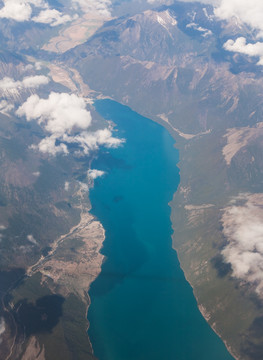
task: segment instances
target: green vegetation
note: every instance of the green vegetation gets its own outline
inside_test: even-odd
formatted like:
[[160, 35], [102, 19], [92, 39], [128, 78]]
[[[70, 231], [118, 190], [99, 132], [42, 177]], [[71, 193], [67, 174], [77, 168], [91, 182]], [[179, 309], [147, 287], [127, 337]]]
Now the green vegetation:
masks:
[[[45, 349], [46, 358], [51, 359], [55, 358], [59, 360], [66, 359], [77, 359], [81, 360], [94, 359], [91, 353], [91, 349], [87, 333], [87, 322], [86, 317], [87, 305], [74, 295], [70, 294], [65, 299], [62, 306], [62, 314], [56, 326], [49, 332], [46, 331], [34, 334], [41, 345], [44, 345]], [[22, 282], [12, 293], [12, 298], [11, 300], [15, 309], [19, 309], [18, 304], [25, 302], [35, 304], [40, 299], [49, 296], [50, 298], [53, 294], [50, 289], [55, 284], [43, 283], [41, 280], [42, 275], [39, 273], [36, 274]]]

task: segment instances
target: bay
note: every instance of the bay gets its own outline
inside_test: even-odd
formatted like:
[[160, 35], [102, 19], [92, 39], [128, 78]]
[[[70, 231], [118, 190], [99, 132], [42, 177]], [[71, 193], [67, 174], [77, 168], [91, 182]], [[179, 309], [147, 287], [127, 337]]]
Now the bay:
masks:
[[114, 122], [118, 131], [117, 136], [125, 139], [125, 143], [120, 148], [101, 151], [92, 164], [93, 168], [105, 171], [105, 175], [95, 180], [94, 188], [90, 192], [93, 213], [104, 225], [106, 238], [102, 252], [106, 256], [101, 273], [92, 285], [90, 291], [91, 305], [88, 312], [88, 319], [90, 323], [89, 334], [95, 355], [100, 360], [227, 360], [233, 359], [220, 339], [209, 326], [200, 313], [191, 287], [184, 277], [176, 253], [172, 248], [172, 231], [169, 205], [180, 181], [178, 165], [179, 154], [175, 147], [174, 140], [166, 129], [126, 107], [111, 100], [100, 100], [95, 103], [96, 110], [106, 119]]

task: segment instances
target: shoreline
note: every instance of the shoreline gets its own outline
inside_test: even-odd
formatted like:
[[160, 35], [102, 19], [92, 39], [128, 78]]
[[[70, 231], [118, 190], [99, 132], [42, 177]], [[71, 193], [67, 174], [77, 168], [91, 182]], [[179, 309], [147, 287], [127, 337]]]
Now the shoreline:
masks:
[[[180, 267], [182, 270], [184, 274], [186, 280], [190, 285], [193, 290], [193, 292], [195, 299], [196, 299], [199, 310], [209, 325], [213, 330], [220, 338], [224, 343], [229, 352], [233, 355], [231, 351], [229, 351], [229, 347], [226, 343], [209, 322], [209, 320], [206, 315], [206, 313], [204, 307], [202, 312], [202, 304], [199, 304], [198, 299], [196, 296], [194, 289], [192, 285], [188, 280], [185, 272], [181, 265], [178, 248], [177, 250], [173, 244], [173, 238], [171, 234], [172, 245], [172, 248], [176, 251], [180, 265]], [[176, 129], [169, 123], [168, 119], [166, 119], [158, 115], [155, 116], [159, 116], [160, 122], [152, 120], [152, 121], [157, 123], [159, 124], [164, 128], [165, 128], [164, 123], [172, 130], [169, 131], [174, 139], [175, 137], [172, 133], [173, 131], [176, 132], [178, 137], [180, 137], [185, 140], [190, 140], [195, 137], [209, 133], [209, 131], [203, 133], [192, 135], [194, 134], [185, 134]], [[90, 302], [89, 291], [89, 287], [88, 289], [87, 295], [89, 300], [89, 304], [87, 305], [86, 316], [86, 321], [88, 321], [88, 316], [87, 318], [88, 311], [91, 301]], [[103, 228], [104, 232], [104, 238], [101, 244], [101, 246], [98, 250], [98, 254], [101, 254], [101, 249], [103, 248], [103, 244], [105, 240], [105, 231]], [[173, 227], [173, 222], [171, 216], [170, 217], [172, 230], [175, 231]], [[92, 282], [94, 282], [99, 275], [99, 273], [98, 273], [95, 278], [91, 281], [89, 286], [90, 286]], [[101, 271], [101, 267], [103, 263], [104, 260], [105, 262], [105, 257], [103, 257], [102, 262], [100, 267], [100, 271]], [[75, 88], [74, 90], [72, 86], [71, 90], [75, 93]], [[94, 220], [99, 222], [99, 218]], [[92, 350], [93, 348], [91, 342], [90, 343]], [[152, 119], [152, 117], [146, 116], [150, 119]], [[89, 321], [87, 330], [89, 329]], [[74, 82], [70, 85], [73, 86]], [[178, 190], [174, 193], [178, 192], [179, 188]], [[101, 224], [102, 228], [104, 227]], [[67, 69], [68, 71], [71, 69]], [[124, 104], [122, 105], [126, 105], [128, 104]], [[120, 103], [122, 103], [121, 100]]]
[[[210, 315], [208, 311], [205, 308], [199, 301], [198, 298], [195, 293], [194, 289], [192, 285], [187, 278], [185, 273], [182, 267], [181, 266], [180, 260], [179, 260], [180, 266], [184, 274], [186, 280], [192, 288], [195, 299], [196, 299], [198, 308], [203, 317], [211, 328], [223, 342], [226, 348], [230, 354], [236, 360], [241, 360], [240, 358], [236, 357], [236, 355], [232, 352], [231, 347], [222, 337], [219, 332], [215, 329], [215, 324], [210, 324], [209, 319], [210, 321]], [[178, 254], [178, 252], [173, 246], [173, 248], [177, 253]], [[178, 259], [179, 259], [179, 255], [178, 255]]]
[[[101, 223], [91, 214], [89, 208], [82, 209], [81, 218], [77, 225], [73, 226], [68, 233], [62, 235], [53, 242], [51, 252], [45, 257], [41, 256], [37, 262], [28, 268], [24, 276], [26, 278], [25, 284], [32, 282], [37, 274], [40, 274], [40, 281], [39, 286], [44, 289], [48, 289], [54, 295], [60, 295], [67, 301], [71, 295], [75, 296], [85, 307], [85, 311], [83, 315], [83, 320], [86, 324], [86, 337], [88, 342], [85, 346], [91, 349], [92, 356], [94, 356], [93, 347], [87, 332], [90, 325], [87, 314], [91, 302], [89, 294], [90, 285], [99, 276], [104, 258], [101, 252], [105, 238], [105, 231]], [[31, 353], [33, 349], [32, 335], [21, 343], [17, 333], [13, 341], [14, 345], [7, 359], [14, 359], [19, 352], [19, 348], [23, 345], [23, 353]], [[77, 247], [74, 257], [76, 259], [67, 260], [67, 247], [74, 244], [77, 238], [83, 245]], [[23, 297], [23, 289], [19, 288], [12, 288], [11, 290], [17, 296]], [[13, 303], [10, 303], [8, 313], [12, 310]], [[35, 337], [35, 344], [40, 345], [37, 337]], [[46, 347], [44, 342], [41, 351]], [[42, 360], [47, 359], [43, 356]], [[65, 260], [62, 259], [65, 255]]]
[[[173, 198], [168, 203], [169, 208], [170, 206], [171, 212], [170, 219], [173, 232], [171, 235], [171, 242], [172, 242], [171, 246], [174, 251], [176, 251], [181, 270], [183, 271], [185, 279], [191, 287], [194, 297], [196, 300], [198, 308], [202, 316], [205, 320], [209, 326], [214, 332], [221, 340], [225, 346], [230, 355], [236, 360], [242, 360], [233, 353], [231, 347], [223, 338], [220, 334], [215, 328], [215, 324], [211, 324], [209, 321], [209, 315], [205, 308], [199, 301], [192, 284], [189, 280], [184, 269], [181, 265], [179, 251], [173, 244], [173, 235], [175, 232], [174, 225], [172, 219], [172, 205], [173, 199], [176, 193], [180, 190], [181, 180], [178, 185], [178, 188], [173, 195]], [[205, 132], [192, 135], [189, 138], [182, 133], [177, 129], [174, 128], [169, 122], [162, 119], [159, 115], [150, 117], [149, 115], [142, 115], [154, 122], [160, 125], [169, 132], [175, 141], [175, 146], [178, 142], [178, 137], [185, 140], [190, 140], [197, 137], [211, 133], [211, 129]], [[136, 110], [128, 104], [122, 102], [117, 99], [111, 98], [102, 94], [101, 97], [103, 98], [110, 99], [130, 108], [132, 110], [140, 114], [140, 112]], [[177, 166], [180, 170], [180, 158]], [[181, 149], [177, 148], [179, 152], [179, 154]], [[168, 124], [168, 127], [164, 126]], [[168, 131], [172, 129], [174, 131]], [[160, 119], [162, 121], [157, 121]]]
[[[170, 217], [173, 233], [171, 236], [172, 244], [172, 249], [176, 252], [181, 270], [183, 271], [184, 276], [186, 280], [190, 286], [193, 292], [193, 294], [196, 300], [197, 306], [202, 316], [208, 324], [210, 327], [221, 340], [224, 344], [227, 350], [230, 354], [236, 360], [242, 360], [233, 353], [231, 347], [227, 342], [227, 341], [223, 339], [222, 335], [216, 330], [215, 325], [217, 324], [211, 324], [209, 320], [210, 320], [211, 316], [210, 314], [205, 308], [203, 304], [201, 304], [197, 296], [193, 285], [189, 280], [187, 275], [183, 267], [182, 266], [180, 258], [179, 249], [174, 246], [173, 241], [173, 236], [175, 232], [174, 225], [173, 227], [172, 214]], [[171, 209], [171, 213], [172, 211], [171, 202], [169, 202], [169, 206]], [[179, 191], [179, 185], [177, 190], [174, 195]]]

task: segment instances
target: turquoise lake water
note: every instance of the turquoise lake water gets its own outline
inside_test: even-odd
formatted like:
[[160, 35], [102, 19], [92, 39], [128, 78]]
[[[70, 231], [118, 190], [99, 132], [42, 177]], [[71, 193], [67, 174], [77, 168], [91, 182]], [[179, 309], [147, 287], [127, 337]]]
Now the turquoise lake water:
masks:
[[174, 146], [174, 140], [164, 128], [132, 111], [128, 108], [110, 100], [99, 100], [95, 105], [97, 110], [103, 117], [114, 121], [118, 130], [117, 136], [127, 139], [121, 148], [102, 151], [93, 163], [93, 168], [103, 170], [108, 174], [95, 180], [95, 185], [90, 194], [93, 214], [102, 222], [106, 232], [106, 237], [102, 251], [106, 258], [100, 275], [91, 286], [91, 304], [88, 314], [90, 325], [89, 333], [95, 354], [100, 360], [228, 360], [232, 359], [219, 337], [213, 332], [200, 313], [191, 288], [185, 279], [177, 258], [177, 254], [172, 248], [170, 213], [169, 203], [180, 181], [179, 171], [176, 165], [180, 157]]

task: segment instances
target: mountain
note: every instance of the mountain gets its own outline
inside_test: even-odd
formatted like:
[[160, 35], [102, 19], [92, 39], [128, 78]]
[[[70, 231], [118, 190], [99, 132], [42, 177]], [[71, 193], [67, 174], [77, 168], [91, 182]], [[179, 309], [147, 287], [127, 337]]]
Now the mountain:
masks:
[[[90, 342], [86, 331], [88, 324], [86, 317], [87, 307], [90, 301], [87, 293], [90, 283], [98, 276], [103, 258], [99, 253], [104, 237], [104, 233], [100, 223], [89, 213], [90, 205], [88, 190], [93, 184], [93, 178], [87, 173], [96, 150], [84, 152], [79, 143], [70, 143], [71, 135], [81, 136], [83, 130], [88, 128], [96, 148], [96, 130], [107, 128], [107, 123], [97, 114], [91, 104], [87, 104], [76, 90], [78, 86], [77, 81], [66, 77], [62, 69], [52, 66], [53, 54], [41, 50], [42, 46], [68, 26], [53, 27], [31, 21], [18, 22], [12, 19], [1, 19], [0, 24], [0, 162], [2, 170], [0, 176], [0, 292], [1, 296], [0, 313], [0, 359], [63, 359], [67, 358], [94, 359]], [[62, 139], [55, 138], [52, 124], [63, 125], [65, 103], [73, 105], [70, 112], [79, 111], [84, 117], [80, 129], [73, 119], [72, 128], [67, 129], [68, 143], [64, 147]], [[48, 4], [62, 10], [55, 0]], [[38, 61], [33, 56], [37, 53], [45, 54]], [[28, 116], [36, 109], [38, 103], [38, 113], [32, 117]], [[31, 109], [29, 99], [36, 101]], [[71, 89], [66, 86], [72, 87], [75, 93], [72, 98]], [[41, 143], [45, 144], [42, 150], [38, 147]], [[85, 86], [81, 84], [81, 91], [85, 91]], [[106, 130], [106, 136], [112, 134]], [[47, 129], [48, 122], [52, 127]], [[63, 155], [63, 149], [68, 153]]]
[[[213, 328], [224, 340], [230, 350], [239, 359], [261, 359], [263, 355], [261, 325], [263, 312], [262, 303], [263, 298], [261, 272], [262, 255], [260, 241], [256, 239], [261, 237], [262, 205], [262, 135], [262, 96], [263, 84], [262, 71], [255, 58], [248, 58], [244, 55], [230, 52], [223, 48], [227, 40], [244, 36], [250, 41], [255, 41], [255, 34], [248, 27], [233, 19], [225, 22], [214, 17], [212, 7], [196, 3], [176, 3], [171, 6], [165, 6], [130, 16], [125, 16], [106, 23], [85, 43], [61, 55], [60, 60], [77, 69], [90, 88], [130, 107], [141, 114], [165, 126], [177, 140], [177, 146], [180, 151], [180, 166], [181, 181], [179, 189], [171, 204], [174, 233], [173, 246], [178, 252], [181, 265], [187, 278], [193, 287], [201, 311]], [[254, 235], [249, 234], [248, 227]]]
[[173, 229], [173, 247], [177, 250], [181, 266], [194, 291], [200, 310], [213, 329], [219, 334], [235, 358], [246, 360], [263, 359], [262, 308], [263, 290], [262, 264], [263, 176], [262, 69], [256, 56], [247, 56], [225, 45], [244, 37], [249, 44], [258, 41], [256, 31], [235, 18], [223, 20], [215, 16], [213, 7], [199, 3], [179, 2], [154, 8], [156, 2], [139, 0], [102, 2], [64, 1], [51, 0], [47, 2], [26, 2], [29, 13], [10, 13], [6, 18], [0, 11], [0, 162], [2, 170], [0, 174], [0, 348], [1, 358], [14, 360], [95, 359], [86, 330], [88, 325], [86, 314], [90, 301], [88, 292], [90, 285], [99, 274], [104, 259], [100, 252], [105, 235], [101, 223], [90, 214], [89, 190], [99, 172], [91, 166], [100, 148], [119, 146], [122, 142], [110, 123], [99, 116], [92, 104], [95, 99], [112, 98], [167, 128], [175, 139], [180, 155], [180, 186], [170, 204]]

